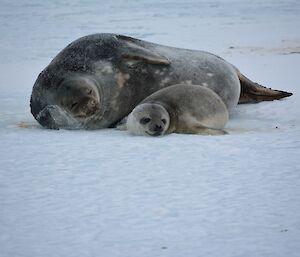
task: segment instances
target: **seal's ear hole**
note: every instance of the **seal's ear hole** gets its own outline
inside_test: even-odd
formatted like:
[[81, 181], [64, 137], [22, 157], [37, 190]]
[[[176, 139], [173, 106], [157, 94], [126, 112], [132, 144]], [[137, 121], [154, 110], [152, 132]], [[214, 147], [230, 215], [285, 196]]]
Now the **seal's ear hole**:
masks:
[[151, 120], [151, 119], [147, 117], [143, 117], [140, 121], [140, 124], [144, 125], [150, 122]]
[[87, 92], [88, 95], [90, 95], [94, 92], [93, 91], [92, 89], [88, 89]]
[[162, 124], [166, 124], [166, 119], [165, 119], [160, 120], [164, 123]]

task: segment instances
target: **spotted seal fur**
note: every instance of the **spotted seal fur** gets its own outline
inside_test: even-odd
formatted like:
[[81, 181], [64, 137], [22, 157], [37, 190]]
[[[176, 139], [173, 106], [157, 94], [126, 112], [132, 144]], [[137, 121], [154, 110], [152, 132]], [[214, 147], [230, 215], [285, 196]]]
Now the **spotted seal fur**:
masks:
[[183, 49], [160, 45], [121, 35], [113, 34], [93, 34], [76, 40], [63, 49], [39, 75], [33, 87], [30, 105], [32, 114], [41, 125], [47, 128], [57, 129], [61, 128], [70, 129], [97, 129], [111, 127], [131, 112], [134, 107], [146, 97], [159, 90], [175, 84], [193, 84], [209, 88], [219, 95], [229, 112], [238, 100], [240, 103], [266, 101], [283, 98], [291, 95], [291, 93], [265, 88], [253, 82], [240, 73], [237, 68], [216, 55], [202, 51]]

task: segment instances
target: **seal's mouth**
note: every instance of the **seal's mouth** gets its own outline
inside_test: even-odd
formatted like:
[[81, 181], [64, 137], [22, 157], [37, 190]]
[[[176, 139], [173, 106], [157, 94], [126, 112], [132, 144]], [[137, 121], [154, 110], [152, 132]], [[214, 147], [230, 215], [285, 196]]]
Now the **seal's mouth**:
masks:
[[157, 131], [153, 133], [146, 132], [146, 134], [148, 134], [150, 136], [161, 136], [163, 133], [159, 131]]
[[84, 114], [78, 114], [73, 116], [76, 118], [83, 119], [84, 119], [88, 117], [91, 117]]
[[96, 115], [100, 112], [98, 111], [92, 111], [94, 112], [82, 113], [81, 113], [73, 115], [75, 118], [86, 120], [84, 119], [90, 119], [96, 116], [98, 116]]

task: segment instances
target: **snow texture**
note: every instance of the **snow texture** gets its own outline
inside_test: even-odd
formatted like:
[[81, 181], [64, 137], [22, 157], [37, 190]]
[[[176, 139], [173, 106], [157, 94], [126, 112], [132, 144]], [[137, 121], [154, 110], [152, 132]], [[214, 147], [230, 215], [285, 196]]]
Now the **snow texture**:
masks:
[[[300, 2], [296, 0], [248, 0], [242, 1], [228, 0], [150, 1], [144, 0], [128, 1], [124, 0], [108, 1], [91, 0], [85, 1], [36, 1], [2, 0], [0, 12], [0, 141], [0, 257], [103, 257], [145, 257], [149, 256], [192, 257], [201, 256], [220, 257], [267, 257], [298, 257], [300, 252], [300, 95], [299, 83], [300, 51]], [[132, 136], [125, 131], [110, 129], [94, 131], [54, 131], [41, 128], [30, 115], [29, 102], [32, 86], [38, 74], [63, 47], [80, 36], [100, 32], [119, 33], [162, 44], [209, 51], [219, 55], [232, 63], [251, 79], [269, 87], [294, 92], [293, 96], [285, 100], [238, 106], [231, 116], [227, 128], [229, 135], [222, 136], [172, 135], [156, 138]]]

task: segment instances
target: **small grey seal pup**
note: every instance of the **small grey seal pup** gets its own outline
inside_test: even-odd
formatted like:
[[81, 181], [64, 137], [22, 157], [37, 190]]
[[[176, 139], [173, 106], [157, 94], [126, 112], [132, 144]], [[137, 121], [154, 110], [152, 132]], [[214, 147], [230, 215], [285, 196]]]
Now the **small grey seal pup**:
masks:
[[131, 134], [157, 136], [172, 133], [205, 134], [224, 134], [223, 129], [228, 120], [228, 110], [221, 98], [215, 92], [208, 88], [197, 85], [186, 85], [178, 84], [160, 90], [154, 93], [145, 99], [138, 105], [133, 110], [127, 118], [126, 127]]
[[249, 80], [232, 65], [216, 55], [203, 51], [183, 49], [160, 45], [121, 35], [104, 33], [86, 36], [74, 41], [63, 49], [39, 75], [33, 87], [30, 103], [31, 112], [37, 121], [44, 127], [54, 129], [96, 129], [112, 127], [129, 114], [136, 105], [148, 96], [157, 91], [172, 85], [186, 83], [208, 87], [220, 96], [229, 111], [237, 103], [268, 101], [289, 96], [292, 93], [265, 88]]

